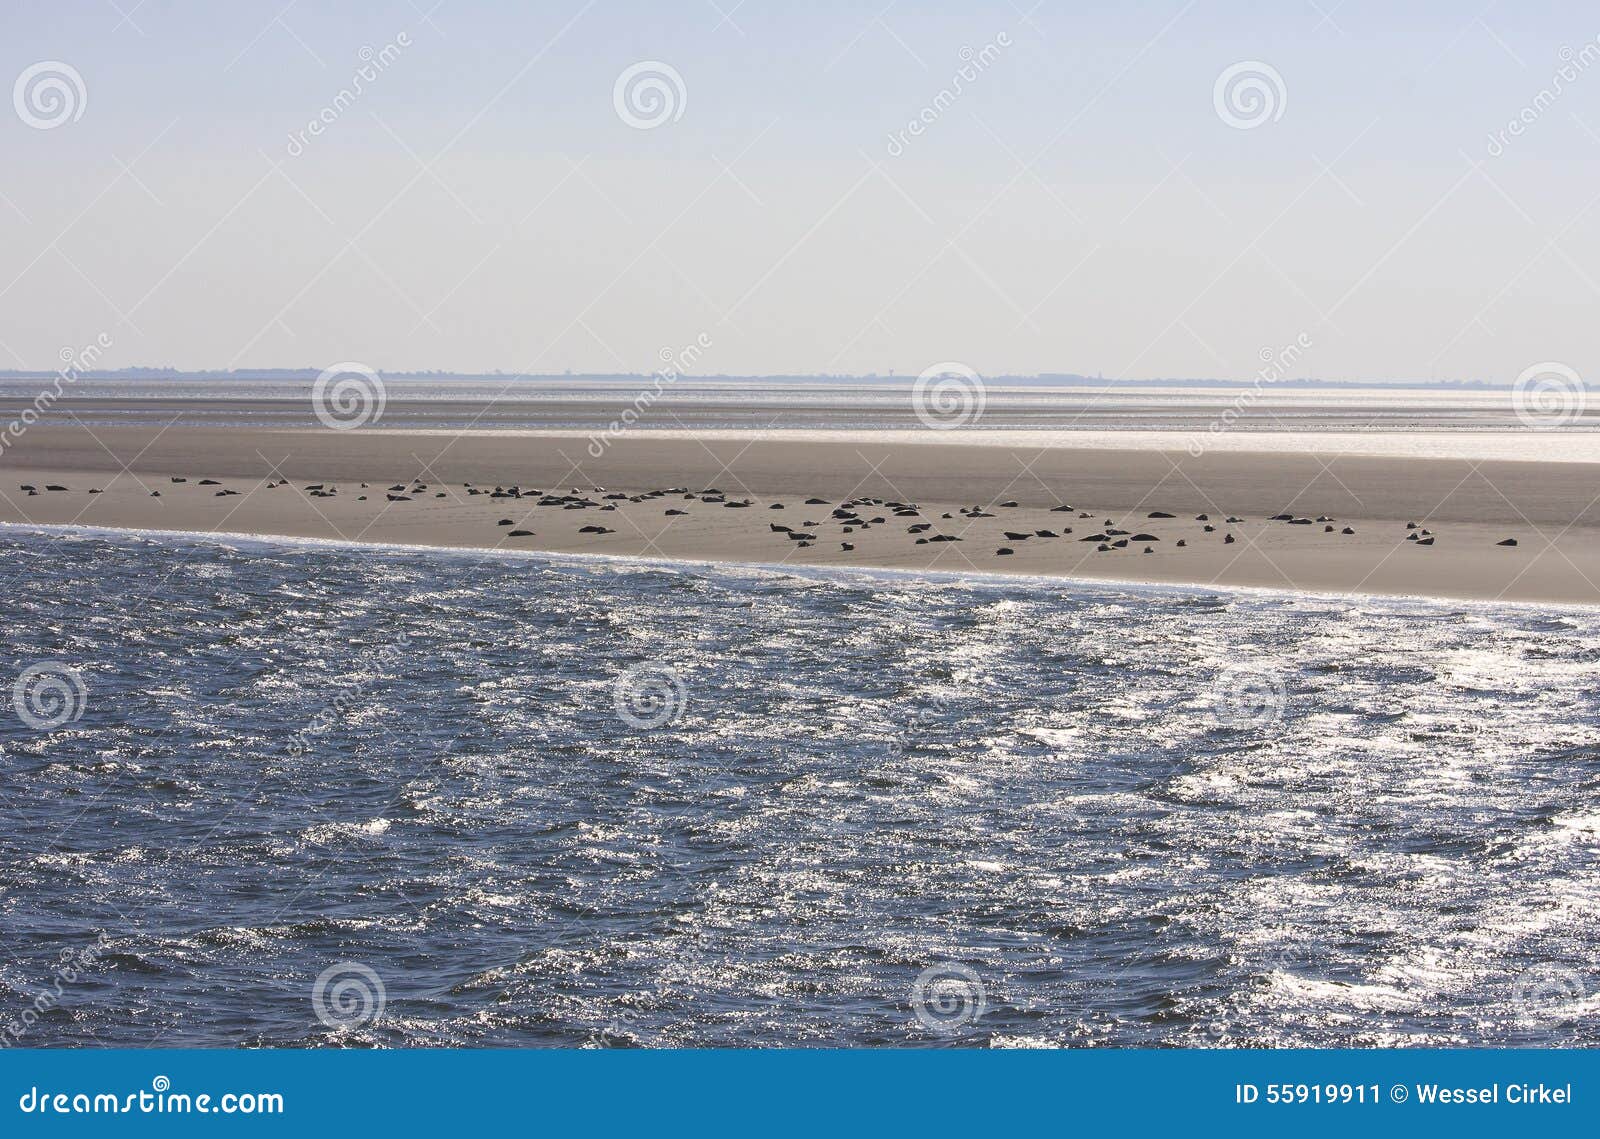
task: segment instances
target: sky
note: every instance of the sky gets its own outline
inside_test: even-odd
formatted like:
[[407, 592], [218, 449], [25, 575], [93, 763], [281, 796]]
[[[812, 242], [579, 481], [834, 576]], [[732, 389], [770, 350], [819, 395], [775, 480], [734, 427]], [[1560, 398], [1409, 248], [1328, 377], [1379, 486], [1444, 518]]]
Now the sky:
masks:
[[0, 63], [13, 105], [0, 107], [0, 369], [50, 369], [88, 343], [108, 344], [99, 365], [221, 369], [364, 364], [383, 371], [647, 372], [699, 342], [698, 374], [915, 373], [951, 360], [988, 375], [1068, 372], [1119, 378], [1248, 377], [1292, 343], [1299, 373], [1327, 379], [1510, 379], [1542, 361], [1600, 370], [1600, 12], [1583, 3], [1152, 2], [1119, 4], [841, 3], [381, 0], [356, 4], [7, 0]]

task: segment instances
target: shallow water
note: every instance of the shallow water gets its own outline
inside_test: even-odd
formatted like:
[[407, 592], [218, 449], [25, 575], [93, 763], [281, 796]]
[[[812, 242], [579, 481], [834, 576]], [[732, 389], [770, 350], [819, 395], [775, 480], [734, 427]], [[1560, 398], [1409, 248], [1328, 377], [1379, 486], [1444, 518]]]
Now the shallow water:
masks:
[[[1376, 446], [1391, 454], [1397, 436], [1436, 436], [1461, 446], [1486, 433], [1513, 439], [1517, 458], [1545, 457], [1548, 444], [1579, 449], [1579, 461], [1595, 460], [1600, 414], [1577, 395], [1542, 409], [1556, 419], [1524, 418], [1537, 407], [1504, 388], [1310, 386], [1146, 385], [987, 382], [944, 408], [918, 396], [910, 379], [777, 381], [753, 377], [655, 382], [646, 377], [541, 379], [384, 379], [384, 402], [370, 428], [443, 431], [602, 431], [626, 411], [631, 428], [639, 431], [922, 432], [931, 424], [947, 442], [983, 432], [1011, 435], [1176, 434], [1178, 448], [1196, 436], [1215, 446], [1235, 436], [1340, 434], [1340, 450]], [[108, 427], [180, 425], [316, 428], [319, 424], [311, 379], [112, 379], [88, 377], [61, 386], [60, 396], [38, 411], [40, 423]], [[53, 385], [45, 379], [0, 378], [0, 413], [11, 419]], [[1531, 426], [1546, 428], [1534, 447]]]
[[0, 1040], [27, 1045], [1252, 1045], [1593, 1044], [1600, 1040], [1600, 766], [1600, 612], [1219, 592], [727, 569], [0, 529], [4, 682], [44, 665], [0, 712]]

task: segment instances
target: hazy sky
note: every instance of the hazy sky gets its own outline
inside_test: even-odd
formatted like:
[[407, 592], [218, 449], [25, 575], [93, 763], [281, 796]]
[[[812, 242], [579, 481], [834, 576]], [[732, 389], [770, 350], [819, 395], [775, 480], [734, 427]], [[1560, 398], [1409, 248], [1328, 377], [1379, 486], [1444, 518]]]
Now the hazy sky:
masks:
[[[645, 371], [704, 334], [700, 373], [913, 372], [952, 359], [989, 374], [1070, 371], [1132, 377], [1253, 375], [1265, 355], [1306, 336], [1305, 370], [1327, 378], [1512, 377], [1536, 361], [1600, 371], [1600, 10], [1587, 3], [1172, 2], [1115, 4], [612, 2], [186, 3], [155, 0], [7, 0], [0, 66], [14, 99], [0, 118], [0, 368], [55, 368], [62, 352], [108, 335], [107, 366], [266, 367], [361, 361], [379, 369]], [[633, 65], [657, 62], [667, 105], [618, 103], [617, 80]], [[366, 55], [394, 47], [354, 99], [343, 99]], [[1266, 101], [1231, 104], [1218, 78], [1236, 73]]]

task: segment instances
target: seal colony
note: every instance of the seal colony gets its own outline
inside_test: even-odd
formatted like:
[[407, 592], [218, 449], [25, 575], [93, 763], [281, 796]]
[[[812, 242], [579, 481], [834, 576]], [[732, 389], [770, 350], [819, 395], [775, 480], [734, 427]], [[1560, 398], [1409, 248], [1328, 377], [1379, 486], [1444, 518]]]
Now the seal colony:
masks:
[[[554, 511], [618, 512], [621, 503], [645, 505], [667, 498], [732, 510], [762, 505], [771, 510], [787, 510], [791, 504], [780, 501], [759, 504], [752, 498], [729, 498], [727, 492], [713, 486], [696, 491], [680, 486], [628, 493], [597, 486], [565, 492], [498, 484], [491, 489], [466, 482], [457, 490], [442, 489], [415, 479], [391, 484], [382, 497], [389, 504], [487, 495], [490, 502], [515, 502], [524, 512], [522, 519], [503, 517], [492, 523], [497, 527], [521, 526], [546, 507], [545, 517], [555, 521]], [[937, 513], [938, 521], [918, 521], [900, 527], [890, 519], [924, 519], [923, 509], [916, 503], [872, 497], [847, 499], [836, 503], [812, 495], [801, 506], [831, 506], [828, 518], [802, 522], [799, 528], [768, 522], [766, 530], [802, 548], [811, 548], [819, 538], [819, 531], [832, 525], [843, 534], [861, 534], [880, 526], [897, 535], [903, 531], [913, 546], [969, 541], [986, 546], [994, 539], [995, 528], [980, 526], [980, 521], [999, 517], [979, 504]], [[1095, 521], [1095, 512], [1077, 509], [1075, 517], [1096, 532], [1074, 538], [1078, 543], [1093, 543], [1095, 553], [1114, 553], [1142, 545], [1144, 554], [1155, 552], [1147, 545], [1165, 540], [1158, 534], [1125, 530], [1111, 516]], [[1074, 537], [1073, 526], [1022, 531], [999, 528], [1000, 544], [992, 551], [995, 556], [1015, 556], [1014, 543]], [[1322, 534], [1336, 533], [1332, 515], [1306, 517], [1283, 511], [1265, 520], [1294, 527], [1322, 524]], [[1436, 536], [1432, 530], [1408, 520], [1398, 538], [1421, 547], [1433, 547]], [[298, 488], [306, 498], [337, 498], [341, 491], [335, 483], [314, 483]], [[214, 497], [233, 497], [244, 493], [209, 477], [194, 482]], [[590, 524], [576, 527], [576, 535], [609, 535], [621, 532], [615, 527]], [[1204, 512], [1195, 516], [1203, 535], [1217, 535], [1218, 529]], [[1155, 509], [1144, 518], [1181, 525], [1175, 514]], [[667, 518], [691, 517], [694, 510], [674, 505], [661, 512]], [[520, 527], [506, 532], [505, 537], [537, 537], [539, 532]], [[286, 478], [266, 481], [264, 490], [273, 491], [292, 486]], [[31, 497], [40, 494], [36, 484], [21, 483], [18, 492]], [[72, 488], [62, 484], [47, 484], [45, 492], [69, 494]], [[1018, 511], [1021, 503], [1013, 500], [992, 504], [999, 509]], [[1227, 546], [1237, 541], [1231, 529], [1221, 533], [1220, 542]], [[1518, 539], [1509, 536], [1492, 544], [1502, 547], [1517, 547]], [[1050, 508], [1051, 513], [1074, 513], [1074, 506], [1062, 504]], [[1246, 517], [1227, 515], [1229, 526], [1244, 526]], [[856, 542], [840, 541], [841, 552], [855, 552]], [[1344, 537], [1356, 536], [1357, 530], [1347, 525], [1337, 532]], [[173, 486], [189, 483], [186, 476], [169, 476]], [[1176, 538], [1175, 548], [1188, 547], [1189, 536]], [[356, 492], [356, 502], [369, 502], [369, 494]], [[87, 495], [103, 494], [102, 488], [88, 488]], [[361, 482], [358, 491], [368, 491], [370, 484]]]
[[0, 457], [0, 522], [253, 534], [341, 541], [778, 565], [1143, 581], [1184, 585], [1600, 604], [1600, 462], [1517, 462], [1339, 454], [1223, 451], [1204, 455], [1072, 445], [1039, 450], [982, 442], [946, 442], [960, 432], [878, 432], [872, 445], [774, 429], [729, 439], [636, 431], [594, 459], [557, 432], [298, 429], [215, 422], [209, 413], [231, 405], [172, 402], [161, 422], [109, 402], [93, 411], [92, 427], [39, 422]]
[[[332, 536], [354, 541], [399, 541], [420, 524], [449, 539], [422, 544], [620, 554], [663, 554], [669, 538], [708, 529], [740, 547], [742, 560], [799, 565], [828, 564], [1093, 576], [1151, 558], [1204, 561], [1206, 552], [1243, 545], [1271, 563], [1276, 554], [1337, 556], [1352, 547], [1380, 551], [1380, 561], [1399, 556], [1529, 556], [1517, 537], [1413, 520], [1348, 524], [1334, 515], [1280, 511], [1265, 517], [1207, 511], [1184, 517], [1166, 509], [1115, 510], [1082, 508], [1066, 501], [1041, 509], [1010, 499], [991, 503], [935, 504], [879, 496], [831, 497], [801, 493], [771, 500], [719, 486], [670, 485], [630, 491], [602, 486], [535, 487], [516, 482], [443, 484], [414, 478], [378, 483], [305, 482], [276, 477], [251, 483], [191, 473], [166, 477], [165, 493], [125, 479], [121, 487], [79, 487], [63, 481], [17, 483], [18, 496], [72, 504], [71, 523], [106, 524], [101, 506], [132, 495], [164, 499], [146, 509], [140, 523], [161, 522], [151, 511], [177, 510], [209, 529], [225, 529], [237, 509], [232, 500], [270, 501], [324, 520]], [[62, 519], [59, 507], [25, 520]], [[1300, 584], [1285, 570], [1286, 586]]]

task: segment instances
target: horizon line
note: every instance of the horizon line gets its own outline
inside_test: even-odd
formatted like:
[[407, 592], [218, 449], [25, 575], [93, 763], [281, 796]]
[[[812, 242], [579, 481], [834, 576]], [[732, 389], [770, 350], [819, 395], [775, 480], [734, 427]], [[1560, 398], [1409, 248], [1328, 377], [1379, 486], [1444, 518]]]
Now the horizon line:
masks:
[[[1056, 384], [1071, 386], [1243, 386], [1391, 388], [1467, 387], [1489, 389], [1512, 388], [1511, 381], [1476, 378], [1391, 379], [1298, 377], [1233, 379], [1212, 376], [1112, 378], [1067, 372], [1041, 372], [976, 374], [991, 383]], [[73, 383], [80, 380], [248, 380], [252, 379], [315, 380], [325, 370], [312, 367], [216, 369], [183, 369], [134, 365], [117, 369], [74, 370], [70, 363], [54, 370], [0, 369], [0, 380], [15, 381], [62, 377]], [[646, 381], [662, 374], [662, 370], [643, 372], [472, 372], [443, 369], [411, 370], [375, 369], [381, 375], [390, 379], [505, 381], [509, 382]], [[856, 382], [915, 382], [919, 373], [850, 373], [804, 372], [692, 374], [678, 371], [670, 382], [803, 381], [835, 383]]]

